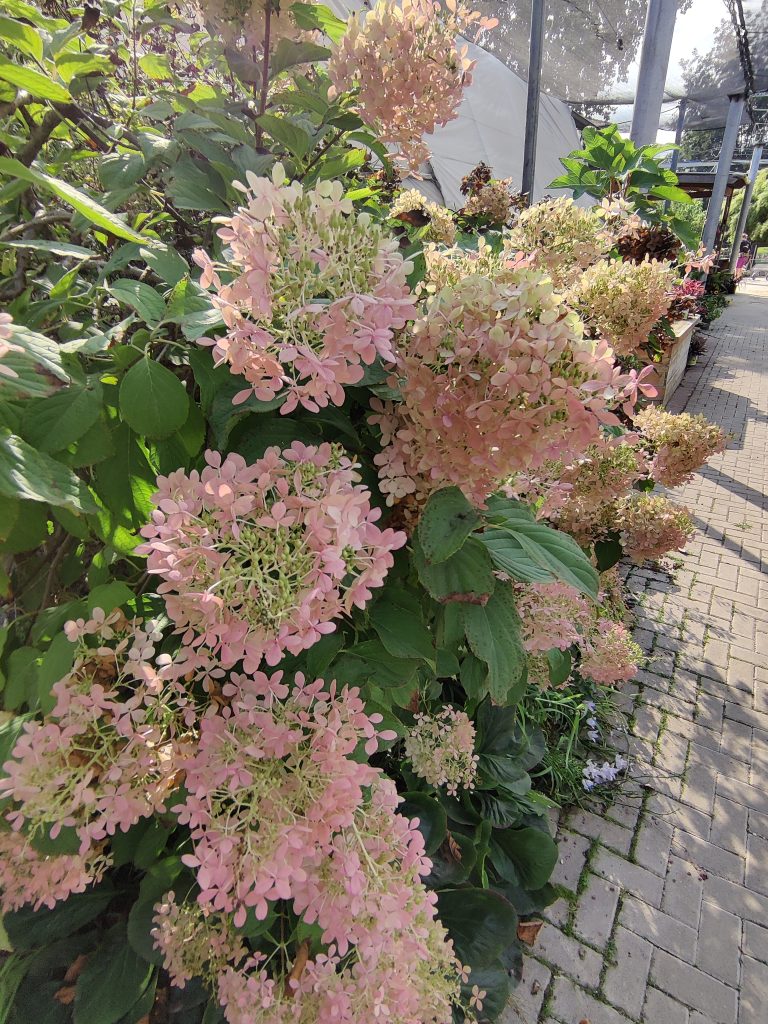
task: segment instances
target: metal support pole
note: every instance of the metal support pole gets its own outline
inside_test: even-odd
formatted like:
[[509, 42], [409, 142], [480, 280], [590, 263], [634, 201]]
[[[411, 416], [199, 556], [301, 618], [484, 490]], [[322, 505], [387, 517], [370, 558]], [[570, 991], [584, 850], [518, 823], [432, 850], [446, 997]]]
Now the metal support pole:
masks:
[[649, 0], [646, 17], [637, 87], [630, 136], [632, 141], [639, 146], [653, 144], [656, 140], [660, 117], [678, 4], [678, 0]]
[[687, 109], [688, 102], [687, 98], [681, 98], [679, 105], [675, 134], [675, 145], [677, 148], [673, 151], [670, 162], [670, 168], [674, 173], [677, 169], [679, 158], [679, 147], [681, 143]]
[[732, 160], [745, 103], [744, 95], [729, 96], [728, 113], [711, 196], [707, 211], [702, 240], [707, 253], [713, 251], [721, 212], [722, 203], [724, 198]]
[[747, 184], [744, 194], [741, 208], [737, 222], [730, 260], [730, 272], [735, 273], [740, 249], [740, 242], [745, 229], [750, 208], [756, 179], [759, 172], [763, 147], [759, 145], [753, 148], [751, 163], [749, 168]]
[[546, 2], [542, 0], [532, 0], [530, 35], [525, 134], [521, 191], [528, 196], [529, 203], [532, 201], [535, 175], [536, 152], [541, 84], [541, 72]]

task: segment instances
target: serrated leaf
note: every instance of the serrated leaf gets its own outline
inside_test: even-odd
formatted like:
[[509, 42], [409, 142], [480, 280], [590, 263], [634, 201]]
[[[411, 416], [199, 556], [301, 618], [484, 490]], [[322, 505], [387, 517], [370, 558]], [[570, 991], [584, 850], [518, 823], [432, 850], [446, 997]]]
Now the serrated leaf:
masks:
[[430, 595], [441, 604], [462, 603], [476, 603], [482, 605], [488, 601], [496, 586], [496, 582], [490, 555], [481, 543], [473, 537], [468, 538], [459, 550], [444, 561], [435, 565], [428, 565], [416, 535], [412, 539], [413, 560], [422, 584]]
[[173, 372], [159, 363], [144, 357], [131, 367], [121, 382], [119, 400], [121, 417], [139, 435], [154, 438], [161, 438], [169, 436], [180, 428], [186, 421], [189, 410], [189, 400], [183, 384]]
[[67, 467], [44, 453], [37, 451], [16, 435], [9, 434], [0, 439], [0, 493], [6, 497], [32, 501], [46, 502], [51, 505], [66, 508], [79, 513], [96, 512], [96, 506], [84, 483]]
[[[128, 241], [147, 244], [148, 240], [137, 232], [132, 230], [116, 215], [67, 182], [25, 165], [13, 158], [0, 157], [0, 174], [5, 174], [36, 185], [51, 192], [74, 209], [88, 221], [99, 228]], [[68, 92], [64, 103], [70, 99]]]
[[27, 441], [41, 451], [51, 453], [59, 452], [82, 437], [97, 421], [101, 413], [103, 399], [102, 386], [97, 376], [93, 375], [82, 382], [75, 381], [67, 388], [39, 403], [31, 406], [24, 419], [24, 431]]
[[512, 587], [508, 584], [498, 583], [486, 605], [467, 604], [461, 608], [468, 644], [474, 655], [488, 666], [486, 685], [487, 692], [496, 703], [504, 705], [514, 704], [522, 695], [525, 687], [526, 658], [520, 635], [520, 621], [517, 612]]
[[60, 349], [58, 345], [50, 339], [35, 333], [15, 323], [12, 328], [11, 342], [22, 347], [22, 352], [8, 352], [3, 359], [3, 364], [13, 370], [17, 376], [12, 378], [0, 374], [0, 400], [9, 400], [45, 397], [54, 393], [71, 380], [62, 365]]
[[141, 281], [126, 278], [116, 280], [109, 285], [108, 289], [114, 297], [136, 311], [143, 320], [152, 327], [157, 327], [162, 320], [165, 313], [166, 305], [164, 298], [151, 286]]
[[80, 260], [87, 260], [97, 255], [94, 251], [81, 246], [65, 242], [31, 239], [20, 241], [0, 241], [0, 246], [10, 248], [28, 249]]
[[419, 520], [417, 531], [422, 550], [426, 561], [431, 564], [444, 562], [447, 558], [459, 550], [468, 536], [481, 525], [482, 521], [479, 514], [466, 498], [458, 487], [444, 487], [430, 496]]
[[74, 1024], [116, 1024], [138, 1002], [153, 978], [155, 967], [139, 956], [122, 936], [106, 949], [101, 949], [99, 955], [91, 957], [77, 980], [73, 1016]]
[[0, 54], [0, 79], [20, 90], [24, 90], [37, 99], [63, 103], [70, 103], [72, 98], [68, 90], [45, 74], [35, 70], [27, 66], [13, 63]]
[[432, 637], [422, 620], [418, 602], [412, 593], [390, 586], [371, 608], [370, 615], [371, 622], [383, 645], [393, 657], [408, 659], [422, 659], [434, 665], [436, 654]]
[[538, 565], [527, 555], [518, 540], [506, 530], [492, 528], [484, 531], [478, 535], [478, 539], [488, 550], [495, 566], [513, 578], [523, 582], [547, 582], [553, 579], [552, 573]]
[[56, 67], [62, 79], [69, 84], [76, 77], [95, 74], [105, 74], [112, 71], [113, 67], [109, 58], [103, 55], [93, 53], [63, 52], [56, 59]]
[[320, 4], [295, 3], [291, 7], [291, 14], [299, 28], [319, 30], [334, 43], [340, 42], [347, 29], [347, 23], [336, 16], [327, 6]]
[[314, 146], [314, 141], [308, 132], [294, 122], [286, 118], [271, 114], [262, 114], [258, 119], [258, 123], [271, 138], [285, 147], [297, 160], [302, 160]]

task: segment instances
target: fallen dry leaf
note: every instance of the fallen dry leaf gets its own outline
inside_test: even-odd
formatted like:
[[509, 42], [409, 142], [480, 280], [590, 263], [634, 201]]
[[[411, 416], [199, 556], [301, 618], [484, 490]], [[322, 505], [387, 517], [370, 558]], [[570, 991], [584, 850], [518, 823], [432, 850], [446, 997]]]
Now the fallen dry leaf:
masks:
[[544, 922], [541, 920], [532, 920], [534, 921], [519, 922], [517, 930], [517, 936], [520, 941], [530, 946], [534, 945], [537, 939]]

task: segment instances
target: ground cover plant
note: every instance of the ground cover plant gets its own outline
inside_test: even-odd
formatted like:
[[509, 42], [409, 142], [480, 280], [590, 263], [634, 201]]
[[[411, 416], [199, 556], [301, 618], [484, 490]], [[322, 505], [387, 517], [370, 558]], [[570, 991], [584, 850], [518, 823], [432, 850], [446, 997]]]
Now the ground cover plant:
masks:
[[686, 512], [652, 487], [680, 483], [724, 442], [710, 424], [649, 409], [631, 419], [654, 393], [650, 361], [687, 265], [677, 245], [624, 200], [586, 212], [564, 199], [528, 209], [512, 185], [481, 165], [465, 182], [466, 205], [456, 213], [413, 196], [405, 177], [424, 159], [424, 134], [452, 117], [472, 70], [459, 40], [493, 28], [461, 4], [383, 3], [347, 24], [318, 4], [86, 4], [83, 8], [0, 0], [0, 127], [0, 484], [2, 759], [0, 1020], [69, 1024], [280, 1021], [417, 1022], [498, 1018], [521, 967], [518, 925], [554, 898], [548, 880], [558, 855], [545, 816], [562, 789], [545, 781], [579, 747], [575, 784], [587, 793], [611, 783], [626, 767], [605, 743], [611, 691], [638, 668], [614, 567], [623, 555], [642, 562], [683, 545], [692, 530]]

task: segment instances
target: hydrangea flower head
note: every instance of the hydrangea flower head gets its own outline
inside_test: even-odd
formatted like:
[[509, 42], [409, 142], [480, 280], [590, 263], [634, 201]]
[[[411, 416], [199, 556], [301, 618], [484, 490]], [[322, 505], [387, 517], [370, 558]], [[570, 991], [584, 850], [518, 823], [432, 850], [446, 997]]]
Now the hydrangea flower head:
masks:
[[438, 487], [455, 484], [475, 503], [483, 504], [488, 495], [517, 472], [530, 472], [555, 459], [568, 461], [597, 438], [602, 423], [617, 423], [609, 408], [623, 400], [627, 380], [615, 366], [608, 348], [583, 341], [578, 320], [562, 303], [546, 275], [480, 248], [476, 259], [450, 251], [428, 253], [429, 280], [439, 282], [423, 316], [403, 336], [397, 370], [389, 382], [400, 390], [401, 403], [372, 401], [375, 414], [370, 420], [381, 428], [383, 450], [374, 460], [379, 468], [381, 490], [390, 505], [410, 494], [419, 499]]
[[475, 729], [466, 713], [445, 705], [437, 714], [416, 713], [414, 725], [405, 739], [405, 752], [412, 765], [414, 772], [435, 787], [445, 786], [448, 795], [457, 795], [459, 788], [473, 790], [479, 757], [474, 753]]
[[252, 466], [237, 454], [206, 453], [207, 467], [200, 473], [179, 471], [159, 479], [152, 522], [141, 531], [148, 541], [138, 550], [148, 556], [148, 572], [162, 577], [158, 588], [186, 646], [206, 646], [227, 668], [244, 658], [246, 672], [256, 671], [262, 658], [274, 666], [286, 651], [298, 654], [335, 628], [333, 620], [368, 602], [372, 588], [380, 586], [393, 562], [393, 551], [405, 544], [405, 535], [376, 525], [381, 511], [370, 506], [370, 492], [361, 484], [352, 464], [337, 445], [306, 446], [298, 442], [284, 451], [272, 447]]
[[394, 201], [390, 210], [389, 218], [407, 220], [409, 214], [421, 214], [427, 221], [427, 229], [425, 237], [428, 241], [452, 246], [455, 242], [456, 230], [452, 212], [448, 209], [428, 200], [417, 188], [401, 191]]
[[580, 669], [581, 674], [599, 684], [610, 685], [633, 679], [643, 658], [642, 650], [632, 639], [631, 635], [623, 624], [603, 618], [598, 620], [593, 632], [583, 647]]
[[635, 416], [635, 425], [652, 446], [653, 456], [651, 471], [653, 478], [659, 483], [668, 487], [673, 487], [689, 482], [695, 471], [701, 468], [712, 455], [724, 451], [728, 438], [719, 426], [710, 422], [702, 415], [672, 414], [656, 406], [650, 406]]
[[221, 312], [228, 332], [216, 339], [202, 338], [199, 343], [212, 346], [215, 365], [228, 364], [232, 373], [245, 377], [245, 387], [233, 397], [236, 405], [252, 396], [267, 402], [285, 389], [286, 399], [280, 411], [287, 415], [299, 405], [314, 412], [330, 403], [343, 404], [345, 386], [360, 383], [366, 366], [378, 359], [394, 362], [394, 336], [416, 312], [406, 279], [412, 265], [403, 261], [397, 242], [365, 213], [355, 214], [340, 182], [325, 181], [306, 191], [299, 182], [286, 183], [282, 166], [277, 164], [270, 179], [247, 174], [246, 203], [230, 217], [217, 219], [223, 224], [218, 233], [226, 247], [224, 262], [214, 263], [203, 250], [195, 250], [194, 259], [203, 270], [201, 285], [214, 288], [213, 303]]
[[675, 271], [668, 263], [652, 260], [637, 263], [614, 260], [602, 260], [588, 268], [574, 283], [568, 295], [569, 301], [588, 325], [610, 344], [617, 354], [627, 356], [637, 353], [647, 341], [650, 333], [661, 317], [667, 313], [673, 298]]
[[333, 52], [329, 65], [329, 75], [337, 93], [355, 90], [356, 109], [362, 120], [376, 131], [381, 141], [393, 147], [406, 167], [416, 169], [430, 154], [422, 137], [456, 117], [463, 90], [471, 81], [472, 62], [466, 56], [466, 46], [457, 50], [456, 38], [459, 33], [466, 35], [471, 26], [480, 29], [494, 27], [495, 20], [482, 18], [462, 3], [450, 0], [444, 7], [432, 0], [379, 0], [365, 15], [353, 14], [346, 33]]
[[5, 816], [15, 830], [25, 829], [28, 835], [56, 837], [64, 826], [74, 829], [79, 839], [81, 859], [118, 831], [125, 832], [141, 819], [163, 810], [177, 770], [173, 744], [174, 716], [157, 670], [150, 664], [159, 635], [153, 623], [128, 622], [119, 610], [108, 617], [98, 608], [90, 621], [67, 623], [67, 636], [76, 644], [73, 668], [52, 687], [56, 702], [50, 715], [42, 722], [27, 722], [3, 768], [6, 776], [0, 783], [0, 795], [15, 802]]
[[521, 620], [524, 648], [530, 653], [545, 652], [554, 648], [564, 650], [581, 639], [591, 623], [591, 610], [587, 601], [575, 588], [561, 581], [518, 585], [517, 609]]
[[507, 239], [510, 248], [530, 254], [536, 266], [549, 273], [557, 288], [567, 288], [585, 270], [600, 259], [610, 247], [610, 242], [600, 218], [595, 212], [578, 207], [570, 197], [559, 197], [534, 204], [521, 212]]
[[622, 546], [628, 556], [638, 563], [659, 558], [670, 552], [684, 547], [695, 531], [689, 512], [686, 508], [678, 505], [661, 495], [641, 494], [622, 499], [616, 507], [614, 522], [620, 533]]

